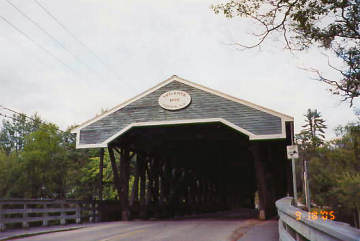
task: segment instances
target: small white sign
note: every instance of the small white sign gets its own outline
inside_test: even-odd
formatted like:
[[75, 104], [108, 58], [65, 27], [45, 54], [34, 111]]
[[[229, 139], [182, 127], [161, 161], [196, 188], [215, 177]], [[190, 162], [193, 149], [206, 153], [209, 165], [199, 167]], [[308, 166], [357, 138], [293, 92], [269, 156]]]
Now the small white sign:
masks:
[[292, 159], [292, 158], [296, 159], [299, 158], [298, 146], [296, 145], [289, 145], [291, 146], [287, 146], [287, 155], [288, 159]]
[[187, 92], [178, 90], [174, 90], [166, 92], [159, 97], [159, 105], [163, 108], [169, 110], [177, 110], [182, 109], [186, 107], [190, 104], [191, 100], [191, 97]]

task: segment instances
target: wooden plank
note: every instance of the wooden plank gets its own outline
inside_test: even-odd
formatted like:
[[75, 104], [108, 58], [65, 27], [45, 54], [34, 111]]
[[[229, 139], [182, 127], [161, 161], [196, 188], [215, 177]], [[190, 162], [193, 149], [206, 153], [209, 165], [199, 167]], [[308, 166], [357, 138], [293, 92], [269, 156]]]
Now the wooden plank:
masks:
[[101, 148], [99, 152], [100, 163], [99, 164], [99, 200], [103, 200], [103, 175], [104, 159], [104, 148]]
[[121, 187], [119, 174], [114, 153], [113, 148], [109, 146], [108, 148], [109, 154], [110, 159], [112, 167], [114, 181], [115, 187], [117, 190], [119, 198], [121, 197]]
[[262, 159], [263, 157], [262, 153], [263, 149], [260, 145], [259, 143], [254, 143], [250, 148], [250, 150], [253, 156], [255, 165], [256, 177], [258, 189], [259, 201], [259, 219], [263, 220], [266, 219], [268, 214], [266, 213], [266, 209], [268, 200], [266, 187], [265, 176], [264, 163]]
[[77, 215], [64, 215], [63, 217], [59, 216], [54, 216], [40, 217], [36, 217], [18, 218], [4, 218], [3, 221], [4, 224], [15, 223], [22, 223], [27, 222], [25, 223], [32, 222], [47, 220], [61, 220], [62, 218], [68, 220], [72, 219], [76, 219], [77, 217]]
[[44, 213], [69, 212], [76, 212], [76, 208], [47, 208], [41, 209], [39, 208], [35, 209], [31, 209], [27, 208], [29, 209], [3, 209], [2, 213], [5, 214], [11, 214], [34, 213]]
[[[23, 213], [23, 218], [22, 227], [25, 228], [29, 228], [29, 223], [25, 220], [28, 218], [28, 214], [27, 213]], [[27, 204], [24, 204], [24, 209], [27, 209]]]
[[143, 156], [139, 159], [140, 171], [140, 217], [145, 218], [146, 216], [146, 206], [145, 202], [146, 188], [146, 156], [142, 154], [140, 155]]
[[17, 199], [13, 200], [0, 200], [0, 204], [3, 205], [22, 205], [26, 203], [28, 205], [47, 204], [53, 205], [58, 204], [64, 203], [69, 204], [75, 204], [80, 202], [82, 201], [74, 200], [25, 200], [20, 200]]
[[[85, 202], [71, 200], [69, 201], [63, 200], [1, 200], [0, 205], [0, 231], [6, 231], [6, 224], [17, 223], [21, 223], [23, 228], [28, 228], [30, 222], [42, 222], [42, 226], [47, 226], [49, 220], [59, 220], [61, 224], [65, 224], [67, 220], [75, 220], [78, 224], [81, 218], [80, 213], [81, 209], [80, 207], [81, 203], [87, 203]], [[24, 208], [4, 208], [4, 206], [15, 206], [13, 205], [22, 206]], [[42, 205], [44, 208], [27, 208], [32, 205]], [[5, 215], [13, 215], [18, 214], [22, 215], [22, 217], [5, 217]], [[60, 205], [60, 208], [49, 208], [48, 205]], [[42, 216], [32, 217], [30, 215], [36, 213], [42, 214]], [[51, 216], [48, 214], [53, 214], [55, 213], [60, 213], [60, 215]], [[73, 206], [76, 205], [76, 207], [65, 207], [68, 206]]]
[[121, 193], [120, 198], [122, 209], [122, 220], [126, 221], [129, 220], [129, 169], [129, 163], [130, 153], [129, 149], [126, 147], [121, 149], [120, 162], [120, 173], [121, 189]]
[[75, 220], [77, 224], [81, 222], [81, 210], [80, 205], [77, 205], [76, 210], [76, 220]]
[[[43, 214], [44, 219], [42, 221], [42, 226], [48, 226], [48, 220], [46, 218], [49, 216], [47, 212]], [[45, 210], [46, 208], [47, 210], [47, 205], [46, 204], [43, 206]]]
[[0, 232], [5, 231], [5, 225], [3, 221], [3, 211], [1, 203], [0, 206]]
[[141, 155], [138, 154], [136, 157], [135, 172], [135, 177], [133, 185], [132, 190], [130, 201], [130, 206], [133, 206], [135, 202], [139, 201], [138, 200], [138, 196], [139, 178], [140, 172], [139, 167], [140, 169], [139, 164], [140, 160], [138, 159], [141, 159]]
[[[61, 225], [65, 225], [66, 223], [65, 215], [67, 215], [62, 211], [60, 214], [61, 217], [60, 222]], [[61, 207], [64, 208], [63, 204], [61, 204]]]

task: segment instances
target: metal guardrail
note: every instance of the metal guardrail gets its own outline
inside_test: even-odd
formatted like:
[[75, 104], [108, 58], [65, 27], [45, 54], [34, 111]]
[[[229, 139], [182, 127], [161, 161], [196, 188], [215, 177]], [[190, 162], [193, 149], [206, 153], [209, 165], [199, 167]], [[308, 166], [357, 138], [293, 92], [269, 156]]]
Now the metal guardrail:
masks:
[[[360, 230], [352, 227], [348, 224], [340, 222], [333, 221], [328, 219], [324, 220], [320, 218], [315, 220], [306, 218], [308, 214], [306, 211], [302, 210], [291, 205], [292, 201], [292, 197], [286, 197], [275, 202], [277, 208], [280, 219], [279, 220], [279, 241], [301, 241], [305, 240], [318, 241], [360, 241]], [[299, 219], [300, 213], [303, 218]], [[298, 215], [297, 217], [296, 212]]]
[[96, 216], [97, 212], [95, 203], [64, 200], [16, 200], [0, 200], [0, 231], [6, 231], [7, 225], [14, 224], [20, 224], [24, 228], [29, 228], [31, 223], [41, 223], [41, 225], [46, 226], [50, 225], [54, 221], [64, 225], [71, 220], [79, 224], [84, 218], [91, 222], [96, 220]]

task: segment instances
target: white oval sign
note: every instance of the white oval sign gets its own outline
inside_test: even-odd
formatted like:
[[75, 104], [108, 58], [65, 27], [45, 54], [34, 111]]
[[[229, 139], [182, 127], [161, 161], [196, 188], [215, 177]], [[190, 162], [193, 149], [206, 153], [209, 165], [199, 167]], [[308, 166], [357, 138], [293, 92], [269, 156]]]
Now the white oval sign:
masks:
[[190, 104], [191, 100], [191, 96], [186, 92], [178, 90], [174, 90], [166, 92], [159, 97], [159, 105], [163, 108], [169, 110], [178, 110], [184, 108]]

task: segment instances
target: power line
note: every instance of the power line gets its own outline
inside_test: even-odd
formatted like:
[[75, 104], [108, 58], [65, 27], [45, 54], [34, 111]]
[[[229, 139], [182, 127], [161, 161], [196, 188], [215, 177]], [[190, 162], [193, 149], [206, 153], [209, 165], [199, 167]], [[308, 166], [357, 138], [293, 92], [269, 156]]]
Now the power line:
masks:
[[85, 48], [101, 63], [106, 67], [108, 67], [107, 66], [97, 54], [79, 39], [63, 24], [61, 23], [59, 19], [54, 16], [47, 8], [38, 1], [37, 0], [33, 0], [43, 11], [55, 21], [58, 25], [62, 27], [65, 32], [66, 32], [81, 45]]
[[21, 10], [14, 4], [9, 0], [6, 0], [6, 2], [12, 6], [15, 9], [24, 17], [33, 24], [45, 34], [55, 42], [63, 49], [67, 52], [80, 63], [87, 67], [88, 69], [93, 71], [97, 73], [98, 75], [98, 72], [97, 71], [92, 69], [89, 65], [82, 61], [81, 60], [79, 57], [74, 54], [63, 44], [46, 30], [38, 23], [31, 18], [31, 17], [26, 14]]
[[15, 117], [9, 116], [5, 114], [0, 113], [0, 116], [2, 116], [6, 118], [9, 118], [15, 121], [17, 119], [13, 118]]
[[4, 17], [2, 16], [0, 16], [0, 18], [14, 29], [21, 34], [35, 45], [42, 50], [55, 59], [64, 66], [73, 72], [76, 72], [70, 66], [65, 63], [60, 59], [53, 54], [41, 45], [39, 44], [35, 41], [28, 35], [17, 27], [12, 23]]
[[[0, 108], [2, 108], [11, 112], [15, 113], [15, 114], [24, 116], [24, 117], [29, 119], [33, 121], [39, 121], [41, 124], [42, 122], [41, 120], [37, 120], [33, 118], [28, 116], [24, 113], [21, 113], [19, 112], [4, 106], [0, 104]], [[10, 118], [12, 118], [13, 120], [17, 120], [13, 117], [11, 117], [4, 114], [0, 113], [0, 115]], [[58, 128], [55, 129], [62, 132], [66, 132]]]
[[36, 121], [34, 118], [30, 117], [29, 118], [26, 114], [18, 112], [9, 108], [5, 107], [2, 105], [0, 105], [0, 107], [4, 109], [14, 113], [18, 115], [22, 115], [31, 120]]
[[98, 56], [94, 51], [78, 38], [63, 24], [61, 22], [55, 15], [51, 13], [49, 9], [47, 8], [37, 0], [33, 0], [43, 11], [55, 21], [58, 25], [62, 27], [62, 29], [66, 32], [75, 40], [86, 49], [87, 49], [89, 53], [93, 56], [110, 72], [115, 76], [117, 80], [122, 81], [118, 76], [116, 72]]

